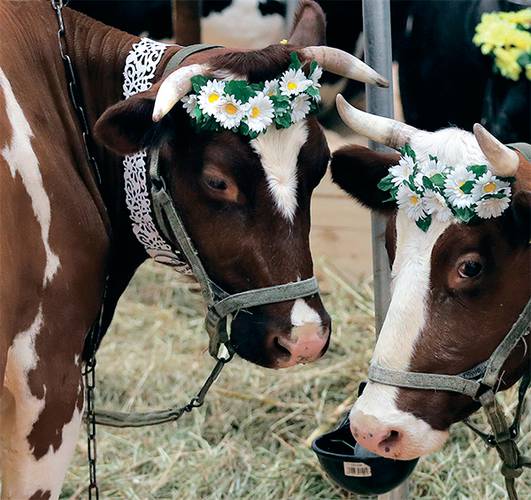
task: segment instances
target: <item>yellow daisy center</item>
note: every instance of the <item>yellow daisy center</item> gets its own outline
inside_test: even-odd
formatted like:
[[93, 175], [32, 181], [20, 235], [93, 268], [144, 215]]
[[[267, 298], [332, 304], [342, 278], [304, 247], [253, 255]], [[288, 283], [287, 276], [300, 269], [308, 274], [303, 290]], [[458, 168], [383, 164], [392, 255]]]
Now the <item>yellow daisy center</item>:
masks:
[[484, 192], [487, 193], [491, 193], [495, 191], [496, 189], [496, 185], [493, 181], [486, 183], [483, 188]]
[[419, 197], [415, 195], [411, 195], [413, 196], [410, 196], [409, 200], [411, 204], [411, 205], [416, 206], [419, 202]]
[[215, 103], [219, 98], [220, 97], [219, 94], [215, 93], [213, 93], [208, 96], [208, 101], [211, 103]]
[[297, 89], [297, 83], [292, 81], [290, 81], [289, 83], [288, 81], [287, 87], [289, 90], [293, 90]]
[[225, 106], [225, 110], [227, 114], [232, 115], [236, 114], [238, 110], [238, 109], [235, 105], [231, 103], [227, 103]]
[[467, 181], [463, 181], [458, 184], [459, 188], [462, 188], [463, 186], [466, 182]]
[[250, 114], [251, 118], [257, 118], [261, 115], [261, 111], [259, 107], [255, 106], [253, 108], [252, 106], [251, 112]]

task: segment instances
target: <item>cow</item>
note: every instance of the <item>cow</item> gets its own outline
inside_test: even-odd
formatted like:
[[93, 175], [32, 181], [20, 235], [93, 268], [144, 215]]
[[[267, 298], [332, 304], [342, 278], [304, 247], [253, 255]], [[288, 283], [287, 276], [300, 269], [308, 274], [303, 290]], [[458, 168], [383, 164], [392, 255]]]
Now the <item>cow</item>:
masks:
[[[57, 38], [58, 22], [50, 2], [41, 0], [33, 2], [0, 1], [0, 316], [1, 442], [2, 498], [57, 498], [78, 436], [84, 405], [82, 355], [87, 332], [99, 317], [106, 289], [102, 329], [107, 329], [119, 297], [147, 253], [134, 234], [126, 205], [123, 156], [157, 146], [159, 161], [172, 200], [211, 279], [229, 293], [302, 280], [313, 275], [309, 241], [311, 195], [327, 169], [329, 152], [323, 132], [312, 114], [283, 130], [273, 127], [252, 140], [229, 129], [215, 132], [197, 130], [172, 90], [190, 84], [190, 72], [196, 68], [220, 78], [244, 78], [254, 83], [278, 76], [290, 65], [293, 50], [304, 63], [315, 60], [325, 68], [381, 85], [386, 83], [377, 73], [348, 54], [324, 46], [324, 14], [311, 0], [300, 3], [288, 44], [276, 44], [260, 51], [213, 48], [192, 55], [163, 77], [167, 64], [183, 47], [166, 46], [153, 72], [153, 86], [122, 101], [125, 63], [142, 40], [64, 7], [65, 45], [74, 66], [89, 125], [100, 144], [94, 149], [102, 182], [86, 156], [76, 113], [68, 97], [68, 85]], [[331, 323], [318, 294], [309, 297], [257, 307], [235, 317], [230, 331], [233, 348], [242, 358], [265, 367], [280, 368], [318, 359], [328, 347]], [[157, 124], [152, 117], [156, 102], [166, 116], [157, 113]], [[149, 67], [150, 60], [142, 59], [140, 69]]]
[[[455, 127], [426, 132], [396, 121], [359, 111], [338, 96], [338, 109], [346, 124], [357, 133], [396, 149], [408, 145], [416, 154], [417, 161], [426, 162], [451, 167], [449, 172], [472, 165], [503, 178], [514, 178], [511, 197], [501, 215], [493, 213], [491, 218], [477, 218], [468, 223], [459, 222], [445, 211], [431, 217], [431, 225], [423, 230], [409, 215], [407, 202], [413, 211], [421, 200], [414, 194], [399, 208], [389, 200], [389, 193], [376, 186], [387, 176], [390, 168], [405, 161], [397, 152], [376, 152], [360, 146], [348, 146], [335, 152], [331, 162], [332, 177], [337, 184], [365, 207], [388, 216], [385, 239], [392, 279], [391, 301], [372, 356], [372, 362], [386, 369], [439, 374], [460, 374], [487, 360], [519, 316], [531, 295], [531, 162], [520, 152], [502, 144], [479, 124], [474, 127], [474, 134]], [[477, 410], [478, 402], [467, 396], [445, 391], [419, 390], [369, 382], [350, 412], [350, 424], [353, 435], [364, 448], [384, 457], [407, 460], [426, 455], [440, 449], [448, 437], [448, 428]], [[528, 334], [515, 348], [504, 367], [498, 388], [503, 391], [514, 384], [531, 365]], [[486, 183], [486, 193], [496, 185]], [[498, 181], [506, 188], [509, 181]]]

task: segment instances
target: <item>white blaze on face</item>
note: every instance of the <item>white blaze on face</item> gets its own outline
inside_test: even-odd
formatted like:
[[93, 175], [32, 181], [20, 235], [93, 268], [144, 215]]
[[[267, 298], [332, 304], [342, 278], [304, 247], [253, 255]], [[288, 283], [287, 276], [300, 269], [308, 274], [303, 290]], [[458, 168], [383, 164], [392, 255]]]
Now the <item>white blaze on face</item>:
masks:
[[296, 299], [291, 311], [291, 324], [295, 327], [302, 326], [306, 324], [311, 323], [319, 325], [321, 324], [321, 319], [318, 313], [314, 309], [309, 306], [305, 300], [298, 298], [300, 299]]
[[34, 213], [41, 228], [41, 236], [46, 256], [46, 262], [43, 280], [43, 286], [50, 282], [57, 270], [60, 264], [58, 256], [51, 250], [49, 242], [49, 235], [51, 219], [51, 211], [49, 198], [44, 188], [38, 160], [32, 148], [31, 141], [33, 134], [29, 124], [14, 94], [10, 83], [0, 67], [0, 88], [3, 92], [6, 104], [6, 113], [11, 126], [11, 141], [0, 152], [10, 168], [10, 172], [13, 177], [18, 173], [31, 200]]
[[250, 144], [261, 160], [266, 176], [270, 192], [277, 208], [288, 221], [292, 222], [297, 208], [297, 165], [299, 153], [308, 136], [307, 124], [303, 121], [292, 125], [286, 129], [277, 129], [273, 127], [269, 127], [266, 132], [253, 139]]
[[[392, 300], [373, 354], [373, 361], [381, 366], [398, 370], [408, 370], [414, 351], [415, 344], [424, 327], [426, 320], [426, 304], [429, 297], [432, 250], [439, 238], [451, 223], [443, 223], [433, 220], [426, 234], [402, 211], [398, 211], [396, 219], [396, 249], [392, 272]], [[355, 411], [377, 418], [382, 424], [399, 428], [407, 439], [407, 453], [416, 456], [427, 454], [442, 446], [447, 436], [447, 432], [435, 431], [425, 422], [397, 408], [396, 399], [398, 388], [369, 382], [354, 406], [351, 414], [354, 420]]]

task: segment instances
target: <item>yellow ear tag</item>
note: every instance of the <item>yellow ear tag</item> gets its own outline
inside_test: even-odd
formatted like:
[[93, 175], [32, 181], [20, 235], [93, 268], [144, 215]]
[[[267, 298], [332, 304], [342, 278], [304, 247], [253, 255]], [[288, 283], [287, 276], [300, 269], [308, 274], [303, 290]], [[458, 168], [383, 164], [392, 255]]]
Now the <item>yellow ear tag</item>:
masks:
[[286, 45], [288, 44], [288, 40], [287, 39], [283, 39], [278, 42], [282, 45]]

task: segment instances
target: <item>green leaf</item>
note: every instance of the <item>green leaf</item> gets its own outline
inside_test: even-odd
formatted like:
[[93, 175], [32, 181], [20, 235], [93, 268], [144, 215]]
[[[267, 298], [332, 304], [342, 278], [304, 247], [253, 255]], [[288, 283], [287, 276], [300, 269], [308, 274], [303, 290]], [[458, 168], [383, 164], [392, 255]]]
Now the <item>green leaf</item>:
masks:
[[251, 97], [255, 95], [255, 91], [246, 81], [240, 80], [234, 80], [228, 81], [225, 85], [225, 92], [231, 95], [235, 98], [245, 104]]
[[317, 61], [313, 60], [312, 60], [310, 64], [309, 76], [311, 76], [314, 72], [318, 65]]
[[393, 176], [392, 174], [388, 174], [388, 175], [381, 179], [377, 185], [378, 188], [383, 191], [390, 191], [393, 187], [393, 181], [392, 183]]
[[470, 194], [475, 184], [475, 182], [473, 181], [467, 181], [460, 186], [460, 190], [464, 193], [466, 194]]
[[429, 228], [431, 224], [432, 220], [432, 219], [431, 215], [424, 216], [426, 217], [421, 218], [416, 221], [416, 225], [424, 232], [426, 232]]
[[195, 93], [199, 93], [201, 91], [201, 87], [202, 87], [211, 79], [202, 75], [196, 75], [191, 78], [192, 87]]
[[469, 207], [465, 207], [463, 208], [456, 208], [454, 209], [454, 213], [458, 220], [459, 220], [464, 223], [468, 223], [469, 222], [475, 217], [475, 213], [473, 209]]
[[437, 156], [434, 156], [430, 154], [429, 157], [431, 161], [437, 162], [438, 160]]
[[284, 113], [284, 114], [276, 116], [275, 115], [274, 121], [278, 129], [279, 128], [288, 128], [292, 123], [291, 118], [291, 114], [289, 113]]
[[518, 64], [519, 64], [524, 67], [527, 65], [531, 64], [531, 52], [527, 52], [520, 55], [517, 60]]
[[313, 86], [311, 86], [307, 88], [305, 92], [310, 96], [313, 98], [318, 98], [320, 95], [319, 89]]
[[197, 104], [196, 104], [193, 110], [193, 114], [195, 119], [199, 122], [202, 119], [203, 115], [202, 111], [199, 105]]
[[401, 149], [400, 147], [400, 151], [402, 154], [402, 156], [408, 156], [414, 160], [415, 162], [416, 160], [416, 156], [415, 152], [407, 142]]
[[245, 121], [241, 121], [240, 124], [239, 129], [239, 133], [245, 136], [248, 136], [250, 132], [249, 126], [248, 125]]
[[290, 69], [294, 69], [296, 70], [300, 69], [302, 65], [300, 60], [296, 52], [291, 52], [290, 55], [291, 62], [290, 67]]
[[477, 178], [481, 177], [483, 175], [488, 171], [488, 167], [485, 165], [469, 165], [466, 169], [473, 173], [474, 173]]
[[434, 186], [431, 180], [427, 176], [423, 176], [422, 179], [423, 186], [428, 189], [433, 189], [434, 187]]
[[442, 174], [438, 173], [429, 178], [433, 185], [439, 188], [443, 188], [445, 183], [445, 178]]

